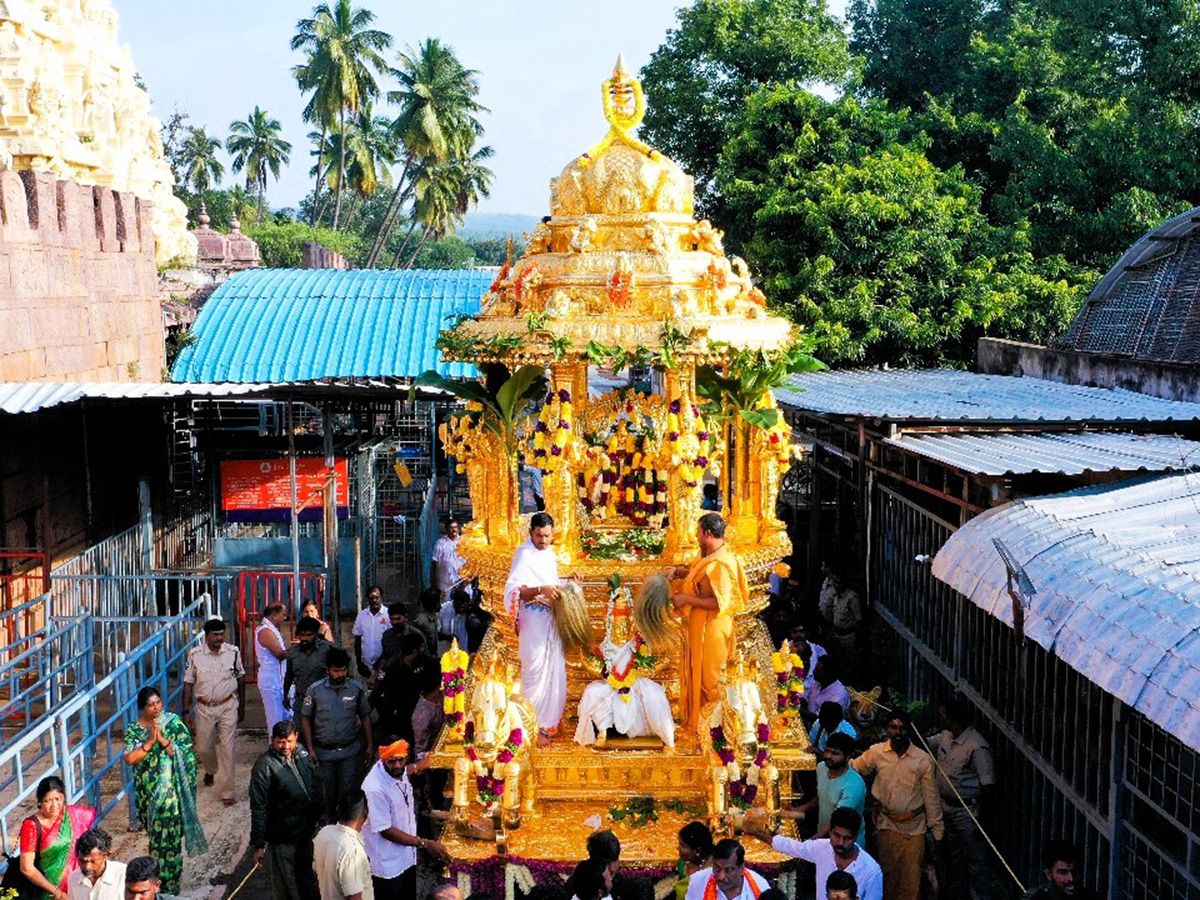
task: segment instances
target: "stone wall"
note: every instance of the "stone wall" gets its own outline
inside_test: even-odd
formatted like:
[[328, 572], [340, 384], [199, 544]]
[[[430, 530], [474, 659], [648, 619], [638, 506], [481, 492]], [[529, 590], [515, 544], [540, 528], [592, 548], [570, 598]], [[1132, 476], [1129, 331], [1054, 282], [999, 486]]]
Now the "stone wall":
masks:
[[1080, 352], [993, 338], [981, 338], [978, 344], [977, 369], [980, 373], [1037, 378], [1060, 383], [1122, 389], [1177, 401], [1200, 402], [1200, 367], [1135, 359], [1113, 355]]
[[159, 381], [165, 362], [162, 316], [158, 291], [150, 204], [129, 193], [57, 179], [51, 174], [0, 169], [0, 381]]
[[333, 269], [346, 270], [350, 268], [348, 261], [340, 253], [330, 250], [315, 242], [305, 242], [302, 246], [302, 260], [300, 268], [307, 269]]

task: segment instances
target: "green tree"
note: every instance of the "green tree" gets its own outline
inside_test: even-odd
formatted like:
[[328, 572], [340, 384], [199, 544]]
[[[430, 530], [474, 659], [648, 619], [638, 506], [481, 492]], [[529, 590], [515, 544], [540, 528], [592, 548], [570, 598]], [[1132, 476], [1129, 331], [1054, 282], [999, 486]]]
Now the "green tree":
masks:
[[399, 66], [392, 72], [400, 87], [388, 93], [388, 101], [400, 110], [392, 127], [403, 157], [403, 171], [396, 184], [391, 202], [378, 231], [366, 264], [375, 265], [415, 190], [418, 170], [444, 164], [455, 158], [469, 157], [474, 151], [474, 143], [483, 132], [477, 116], [487, 110], [475, 100], [479, 90], [476, 71], [464, 68], [451, 47], [431, 38], [398, 55]]
[[721, 150], [739, 118], [745, 98], [763, 85], [827, 83], [841, 88], [853, 71], [842, 23], [828, 13], [825, 0], [700, 0], [678, 13], [678, 23], [641, 72], [649, 104], [640, 137], [681, 164], [695, 178], [697, 207], [706, 215], [719, 217], [719, 200], [711, 187]]
[[185, 184], [190, 186], [203, 202], [205, 193], [219, 182], [224, 173], [224, 165], [216, 156], [222, 145], [219, 139], [210, 137], [203, 128], [194, 126], [189, 128], [180, 152], [182, 170], [184, 174]]
[[[312, 113], [327, 131], [333, 123], [327, 117], [336, 110], [338, 134], [346, 134], [346, 117], [357, 115], [362, 104], [378, 95], [379, 87], [376, 76], [388, 72], [388, 67], [382, 53], [391, 46], [392, 38], [386, 33], [370, 27], [376, 16], [365, 8], [354, 8], [349, 0], [335, 0], [334, 5], [322, 4], [314, 9], [312, 16], [297, 23], [297, 31], [291, 42], [292, 49], [305, 50], [307, 60], [296, 74], [301, 86], [313, 90]], [[346, 141], [340, 147], [333, 227], [336, 232], [339, 224], [345, 175]]]
[[467, 157], [453, 159], [446, 164], [423, 167], [415, 185], [414, 223], [423, 227], [422, 235], [416, 247], [403, 265], [404, 269], [411, 267], [430, 237], [443, 238], [453, 233], [470, 207], [489, 194], [493, 171], [482, 163], [493, 155], [492, 147], [484, 146]]
[[263, 266], [274, 268], [297, 268], [301, 265], [304, 243], [315, 243], [344, 256], [354, 265], [361, 261], [361, 242], [358, 236], [344, 232], [335, 232], [328, 228], [314, 227], [304, 223], [292, 221], [288, 222], [264, 222], [246, 228], [244, 232], [258, 244]]
[[1090, 275], [1072, 268], [1060, 258], [1036, 259], [1031, 252], [1028, 223], [993, 225], [982, 207], [982, 191], [957, 168], [942, 170], [925, 158], [923, 146], [895, 142], [906, 118], [849, 97], [832, 104], [794, 87], [762, 89], [748, 100], [743, 124], [723, 153], [716, 182], [733, 220], [748, 224], [740, 242], [768, 297], [809, 331], [815, 355], [828, 362], [885, 363], [904, 365], [964, 365], [973, 358], [977, 338], [984, 334], [1046, 340], [1062, 328], [1077, 308]]
[[256, 190], [257, 195], [257, 215], [261, 218], [268, 173], [278, 180], [281, 168], [290, 161], [291, 144], [280, 136], [281, 126], [278, 120], [272, 118], [257, 105], [245, 120], [230, 123], [230, 135], [226, 142], [226, 150], [233, 156], [232, 171], [236, 174], [244, 169], [246, 173], [246, 188]]
[[451, 235], [437, 241], [422, 248], [415, 258], [413, 268], [426, 269], [464, 269], [476, 265], [475, 251], [471, 244], [457, 236]]

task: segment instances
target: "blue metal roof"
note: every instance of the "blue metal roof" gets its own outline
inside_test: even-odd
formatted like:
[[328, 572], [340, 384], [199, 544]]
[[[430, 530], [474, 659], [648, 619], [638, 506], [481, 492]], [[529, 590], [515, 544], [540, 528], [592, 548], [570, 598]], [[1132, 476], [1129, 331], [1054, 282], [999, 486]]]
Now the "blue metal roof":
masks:
[[949, 537], [933, 561], [932, 574], [1008, 625], [1013, 624], [1005, 565], [992, 540], [999, 537], [1026, 571], [1034, 588], [1025, 618], [1025, 634], [1111, 694], [1135, 708], [1192, 748], [1200, 749], [1200, 541], [1200, 475], [1189, 472], [1081, 489], [1058, 495], [1025, 499], [979, 514]]
[[1124, 390], [1064, 384], [1035, 378], [981, 374], [958, 370], [936, 369], [932, 370], [830, 370], [799, 374], [774, 392], [780, 403], [794, 408], [830, 414], [896, 420], [971, 422], [1141, 422], [1190, 421], [1200, 419], [1200, 403], [1173, 401]]
[[197, 340], [182, 351], [172, 371], [173, 382], [293, 382], [337, 378], [410, 379], [433, 367], [446, 377], [472, 377], [475, 367], [461, 363], [443, 363], [433, 343], [451, 315], [478, 313], [481, 299], [495, 277], [489, 270], [343, 270], [255, 269], [236, 274], [219, 286], [202, 308], [192, 330]]

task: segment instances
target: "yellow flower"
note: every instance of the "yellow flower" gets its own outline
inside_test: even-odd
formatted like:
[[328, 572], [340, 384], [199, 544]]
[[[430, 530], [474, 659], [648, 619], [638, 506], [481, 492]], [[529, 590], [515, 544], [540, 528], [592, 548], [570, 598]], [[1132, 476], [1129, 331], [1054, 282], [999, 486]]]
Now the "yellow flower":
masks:
[[781, 578], [787, 578], [790, 574], [790, 567], [781, 561], [774, 566], [772, 571]]
[[541, 432], [537, 432], [534, 436], [534, 446], [536, 450], [540, 450], [545, 449], [545, 433]]
[[477, 401], [471, 401], [466, 404], [466, 409], [471, 412], [477, 412], [482, 411], [482, 406], [481, 402]]

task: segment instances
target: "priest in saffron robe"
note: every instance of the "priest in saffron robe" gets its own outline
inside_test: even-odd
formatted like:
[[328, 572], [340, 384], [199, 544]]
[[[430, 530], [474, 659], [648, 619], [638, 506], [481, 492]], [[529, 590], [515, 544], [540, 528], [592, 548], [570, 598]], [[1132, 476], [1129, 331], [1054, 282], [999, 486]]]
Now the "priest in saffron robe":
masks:
[[539, 745], [546, 746], [557, 731], [564, 711], [567, 695], [567, 684], [564, 651], [554, 618], [553, 606], [563, 580], [559, 578], [557, 558], [551, 546], [554, 527], [553, 517], [540, 511], [530, 518], [530, 539], [519, 547], [514, 555], [504, 592], [505, 609], [514, 617], [518, 640], [523, 695], [537, 713], [539, 729]]
[[683, 727], [696, 730], [702, 706], [719, 699], [719, 686], [734, 639], [734, 615], [744, 608], [749, 599], [746, 575], [737, 556], [725, 541], [726, 522], [719, 514], [710, 511], [699, 518], [696, 533], [702, 556], [689, 566], [674, 567], [672, 577], [683, 580], [672, 596], [672, 602], [680, 615], [683, 635], [680, 704]]

